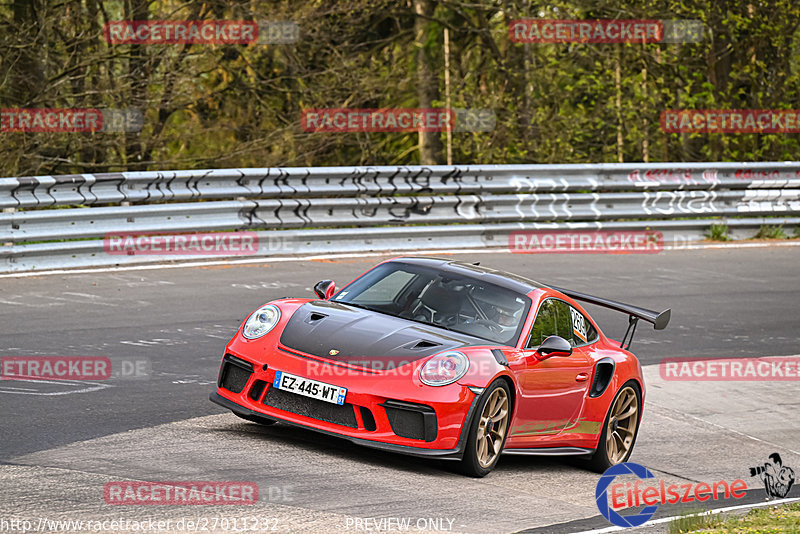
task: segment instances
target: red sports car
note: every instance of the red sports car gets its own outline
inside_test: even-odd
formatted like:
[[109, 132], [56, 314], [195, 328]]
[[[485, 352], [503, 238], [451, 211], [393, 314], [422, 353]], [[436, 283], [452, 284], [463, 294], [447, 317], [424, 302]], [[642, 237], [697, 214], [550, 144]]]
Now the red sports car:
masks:
[[[657, 312], [534, 282], [523, 277], [471, 264], [434, 258], [395, 258], [377, 265], [336, 292], [333, 281], [322, 281], [314, 287], [319, 299], [285, 298], [264, 305], [250, 315], [227, 346], [212, 400], [250, 421], [269, 425], [279, 421], [348, 439], [360, 445], [426, 457], [458, 460], [464, 473], [482, 477], [494, 468], [501, 453], [532, 455], [576, 455], [586, 457], [591, 468], [600, 471], [629, 459], [642, 415], [644, 387], [640, 363], [628, 349], [639, 318], [653, 324], [656, 329], [666, 328], [671, 311]], [[606, 337], [578, 301], [588, 302], [629, 314], [629, 325], [621, 344]]]

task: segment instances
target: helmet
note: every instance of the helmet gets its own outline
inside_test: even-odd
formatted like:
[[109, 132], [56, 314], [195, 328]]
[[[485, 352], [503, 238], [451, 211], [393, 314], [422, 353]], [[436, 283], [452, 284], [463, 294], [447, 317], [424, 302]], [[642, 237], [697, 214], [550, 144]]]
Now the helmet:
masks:
[[504, 327], [509, 327], [517, 325], [517, 318], [514, 311], [509, 309], [498, 306], [493, 306], [492, 309], [495, 313], [496, 317], [494, 318], [498, 323], [500, 325]]
[[524, 301], [513, 293], [505, 291], [490, 290], [482, 287], [477, 287], [472, 295], [476, 302], [492, 321], [496, 322], [504, 331], [511, 330], [515, 330], [518, 325], [521, 314], [524, 308]]

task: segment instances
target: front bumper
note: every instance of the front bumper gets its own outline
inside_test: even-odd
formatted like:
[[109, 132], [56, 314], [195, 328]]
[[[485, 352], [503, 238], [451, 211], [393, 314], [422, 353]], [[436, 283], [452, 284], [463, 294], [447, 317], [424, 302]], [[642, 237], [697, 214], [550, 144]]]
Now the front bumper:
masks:
[[[321, 361], [282, 347], [266, 351], [257, 359], [235, 351], [233, 346], [229, 346], [221, 367], [216, 392], [211, 394], [210, 400], [241, 415], [273, 419], [326, 434], [343, 438], [357, 444], [383, 450], [417, 456], [447, 459], [461, 459], [466, 444], [467, 433], [478, 398], [468, 387], [457, 384], [436, 388], [417, 384], [409, 376], [352, 368], [344, 369], [338, 365]], [[348, 389], [345, 405], [337, 405], [272, 388], [276, 370], [344, 387]]]
[[[466, 441], [466, 431], [454, 449], [431, 449], [388, 443], [349, 436], [309, 426], [287, 419], [283, 419], [270, 413], [270, 418], [277, 419], [284, 423], [318, 432], [323, 434], [346, 439], [355, 444], [385, 451], [421, 457], [451, 460], [458, 460], [462, 458]], [[264, 414], [239, 405], [215, 392], [208, 397], [211, 401], [236, 413], [256, 417], [264, 417]], [[475, 402], [470, 408], [474, 408]], [[471, 417], [471, 411], [467, 417]]]

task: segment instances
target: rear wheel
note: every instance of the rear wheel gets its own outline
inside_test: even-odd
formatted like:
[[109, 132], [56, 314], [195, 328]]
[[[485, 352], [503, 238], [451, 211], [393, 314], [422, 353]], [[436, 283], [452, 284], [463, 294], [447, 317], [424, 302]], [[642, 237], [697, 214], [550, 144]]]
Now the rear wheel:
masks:
[[511, 404], [510, 390], [504, 380], [497, 380], [486, 389], [478, 402], [475, 415], [470, 425], [466, 447], [461, 464], [462, 473], [475, 477], [483, 477], [494, 469], [503, 448], [509, 427]]
[[246, 414], [242, 414], [235, 412], [231, 412], [237, 416], [248, 421], [260, 424], [265, 426], [269, 426], [274, 424], [278, 421], [265, 417]]
[[589, 467], [593, 470], [601, 473], [612, 466], [627, 461], [631, 454], [634, 446], [638, 430], [641, 411], [641, 394], [638, 386], [634, 381], [629, 381], [620, 389], [612, 402], [605, 420], [603, 428], [596, 451], [589, 461]]

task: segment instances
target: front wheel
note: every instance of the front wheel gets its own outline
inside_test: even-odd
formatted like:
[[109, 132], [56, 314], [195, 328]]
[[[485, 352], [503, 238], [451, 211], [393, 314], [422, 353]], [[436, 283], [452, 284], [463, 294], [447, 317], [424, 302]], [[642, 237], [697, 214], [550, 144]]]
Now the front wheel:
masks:
[[589, 467], [594, 471], [601, 473], [614, 465], [627, 461], [632, 452], [638, 431], [641, 409], [641, 394], [638, 386], [634, 381], [629, 381], [620, 389], [612, 402], [605, 420], [603, 428], [596, 451], [589, 461]]
[[493, 470], [502, 451], [506, 439], [509, 426], [511, 406], [510, 397], [510, 390], [504, 380], [497, 380], [490, 385], [483, 394], [477, 406], [475, 415], [470, 425], [466, 448], [461, 463], [461, 469], [464, 474], [475, 477], [483, 477]]

